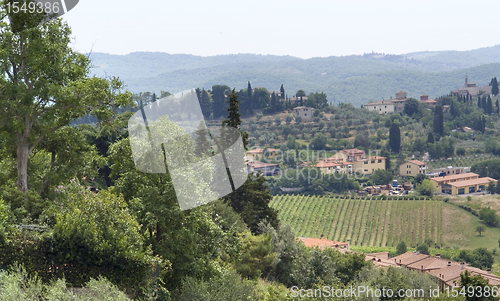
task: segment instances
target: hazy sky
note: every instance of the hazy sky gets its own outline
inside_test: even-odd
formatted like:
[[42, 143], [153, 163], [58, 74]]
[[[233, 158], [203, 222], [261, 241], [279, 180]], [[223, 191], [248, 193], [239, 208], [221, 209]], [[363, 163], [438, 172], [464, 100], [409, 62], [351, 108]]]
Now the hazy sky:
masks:
[[468, 50], [500, 44], [500, 1], [420, 0], [411, 1], [393, 0], [315, 1], [232, 0], [200, 1], [180, 1], [80, 0], [79, 4], [64, 17], [73, 30], [75, 49], [82, 52], [90, 51], [123, 54], [139, 51], [185, 53], [206, 56], [221, 54], [247, 53], [289, 55], [305, 58], [347, 55], [374, 52], [397, 54], [428, 50]]

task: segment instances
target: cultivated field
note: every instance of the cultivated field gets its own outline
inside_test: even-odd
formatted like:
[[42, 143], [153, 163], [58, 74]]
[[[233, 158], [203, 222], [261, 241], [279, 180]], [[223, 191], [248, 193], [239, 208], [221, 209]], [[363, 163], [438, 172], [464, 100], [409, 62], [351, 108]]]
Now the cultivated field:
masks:
[[433, 245], [442, 246], [443, 242], [443, 202], [424, 198], [411, 196], [398, 199], [383, 200], [378, 198], [360, 198], [321, 196], [298, 196], [287, 195], [275, 197], [271, 203], [272, 207], [279, 209], [279, 215], [282, 222], [291, 225], [296, 232], [297, 236], [319, 238], [323, 234], [327, 239], [346, 242], [348, 238], [352, 245], [363, 246], [394, 247], [401, 241], [405, 241], [409, 247], [414, 247], [428, 238], [432, 239]]

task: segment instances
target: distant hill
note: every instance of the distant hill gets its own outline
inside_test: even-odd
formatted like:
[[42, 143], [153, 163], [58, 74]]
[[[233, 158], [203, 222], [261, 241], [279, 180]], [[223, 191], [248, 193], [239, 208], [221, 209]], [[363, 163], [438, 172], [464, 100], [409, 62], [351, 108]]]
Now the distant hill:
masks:
[[400, 55], [390, 55], [375, 53], [348, 56], [304, 59], [288, 56], [257, 55], [253, 54], [224, 55], [205, 57], [183, 54], [177, 54], [138, 52], [125, 55], [113, 55], [101, 53], [90, 54], [94, 67], [91, 72], [99, 76], [119, 76], [131, 92], [157, 92], [161, 90], [175, 92], [197, 87], [209, 89], [215, 84], [224, 84], [237, 89], [246, 88], [247, 82], [251, 81], [253, 87], [264, 87], [270, 90], [278, 90], [282, 83], [288, 95], [292, 96], [297, 90], [302, 89], [306, 92], [326, 92], [330, 102], [350, 102], [357, 106], [368, 101], [386, 98], [401, 90], [407, 91], [409, 96], [414, 97], [424, 94], [434, 97], [448, 94], [451, 90], [462, 86], [466, 75], [479, 85], [487, 85], [493, 76], [500, 76], [500, 45], [468, 51], [419, 52]]

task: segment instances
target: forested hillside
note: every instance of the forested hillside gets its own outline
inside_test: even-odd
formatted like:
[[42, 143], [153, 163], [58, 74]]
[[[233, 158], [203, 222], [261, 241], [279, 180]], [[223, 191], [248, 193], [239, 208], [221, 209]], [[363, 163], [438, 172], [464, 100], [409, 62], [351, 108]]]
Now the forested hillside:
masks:
[[462, 86], [466, 75], [479, 86], [488, 84], [490, 79], [497, 74], [500, 68], [500, 45], [468, 51], [423, 52], [400, 55], [390, 55], [373, 53], [362, 55], [304, 59], [287, 56], [280, 56], [244, 54], [203, 57], [183, 54], [151, 53], [139, 52], [121, 56], [92, 52], [93, 72], [100, 76], [119, 76], [125, 83], [130, 91], [137, 93], [146, 91], [155, 92], [163, 91], [176, 92], [196, 87], [208, 88], [216, 84], [223, 84], [239, 89], [245, 87], [247, 82], [251, 81], [254, 87], [264, 87], [270, 90], [277, 90], [283, 83], [288, 92], [303, 89], [306, 93], [315, 92], [325, 92], [330, 102], [349, 102], [357, 106], [368, 101], [386, 98], [401, 90], [409, 92], [408, 96], [417, 97], [421, 94], [428, 94], [431, 98], [447, 94], [452, 90]]

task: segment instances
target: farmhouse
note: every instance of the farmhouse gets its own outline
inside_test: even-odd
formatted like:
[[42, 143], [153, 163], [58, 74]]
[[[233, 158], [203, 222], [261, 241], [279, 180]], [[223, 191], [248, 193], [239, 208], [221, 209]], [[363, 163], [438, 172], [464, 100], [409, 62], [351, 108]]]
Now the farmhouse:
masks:
[[395, 110], [395, 106], [393, 102], [392, 104], [392, 100], [381, 100], [383, 101], [373, 102], [363, 105], [364, 108], [366, 108], [371, 111], [375, 111], [381, 114], [385, 114], [394, 112]]
[[[396, 99], [391, 98], [387, 100], [383, 100], [375, 102], [371, 102], [367, 104], [363, 105], [363, 107], [371, 111], [375, 111], [381, 114], [385, 114], [393, 112], [403, 112], [404, 110], [405, 103], [407, 99], [407, 92], [400, 91], [396, 93]], [[432, 109], [436, 107], [437, 103], [434, 99], [429, 99], [427, 95], [421, 95], [419, 102], [425, 105], [427, 109]]]
[[407, 252], [390, 259], [386, 259], [386, 254], [370, 254], [374, 259], [389, 260], [399, 266], [405, 267], [411, 270], [427, 273], [432, 275], [442, 292], [447, 287], [457, 286], [460, 279], [460, 274], [467, 270], [472, 276], [479, 275], [486, 279], [490, 285], [500, 285], [500, 277], [497, 276], [491, 273], [491, 268], [486, 271], [468, 265], [464, 262], [459, 263], [448, 259], [442, 259], [439, 254], [432, 256], [415, 252]]
[[373, 173], [376, 170], [381, 169], [385, 170], [385, 157], [373, 156], [365, 157], [365, 153], [363, 150], [355, 149], [346, 149], [339, 152], [333, 156], [317, 163], [316, 167], [320, 169], [323, 174], [340, 173], [353, 174], [351, 173], [356, 172], [364, 175]]
[[418, 160], [411, 160], [409, 161], [404, 163], [399, 166], [399, 172], [401, 176], [414, 176], [418, 174], [424, 174], [427, 169], [427, 167], [426, 163]]
[[459, 195], [477, 192], [480, 191], [485, 191], [488, 186], [490, 182], [493, 182], [496, 186], [497, 180], [489, 177], [483, 177], [485, 178], [480, 178], [449, 183], [447, 184], [443, 184], [442, 189], [443, 193], [446, 193], [454, 195]]
[[259, 148], [255, 148], [257, 149], [251, 150], [246, 152], [247, 158], [248, 156], [251, 160], [249, 161], [258, 160], [259, 157], [264, 157], [264, 156], [270, 159], [275, 159], [276, 157], [277, 152], [281, 151], [280, 150], [271, 148], [265, 149]]
[[[466, 173], [462, 174], [457, 174], [448, 176], [431, 178], [433, 179], [430, 180], [435, 184], [437, 194], [438, 193], [448, 193], [444, 191], [443, 190], [443, 185], [460, 181], [464, 181], [469, 180], [476, 179], [480, 176], [479, 175], [475, 173]], [[451, 189], [450, 192], [451, 194]]]
[[428, 99], [428, 95], [421, 95], [420, 100], [419, 102], [425, 105], [427, 109], [434, 109], [436, 107], [437, 103], [438, 102], [433, 99]]
[[468, 95], [472, 96], [476, 96], [481, 93], [488, 94], [486, 95], [491, 94], [491, 86], [486, 86], [478, 87], [477, 88], [476, 83], [470, 83], [468, 82], [468, 78], [466, 75], [465, 79], [465, 83], [463, 87], [455, 90], [451, 91], [451, 95], [454, 96], [466, 96]]
[[266, 176], [271, 176], [278, 172], [278, 164], [274, 164], [266, 163], [258, 161], [247, 162], [247, 172], [250, 173], [258, 174], [260, 172]]
[[302, 119], [302, 121], [307, 122], [311, 121], [313, 118], [314, 110], [316, 109], [312, 108], [303, 106], [299, 106], [292, 109], [292, 115], [295, 117], [301, 117]]

